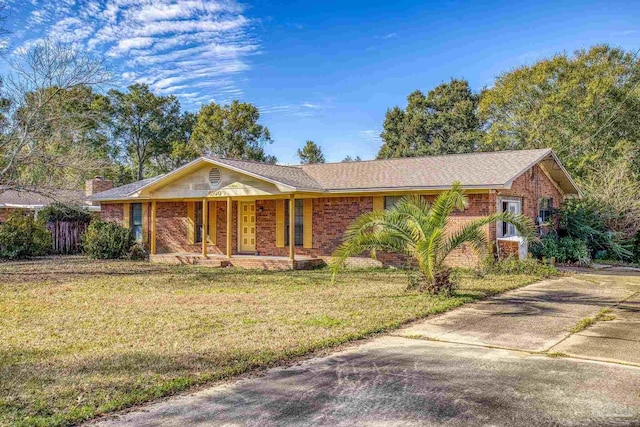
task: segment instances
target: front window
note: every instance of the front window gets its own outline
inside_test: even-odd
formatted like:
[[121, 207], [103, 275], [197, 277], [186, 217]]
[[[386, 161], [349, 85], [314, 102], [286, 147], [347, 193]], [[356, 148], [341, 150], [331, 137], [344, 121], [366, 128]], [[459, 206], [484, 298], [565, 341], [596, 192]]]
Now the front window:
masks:
[[[521, 214], [521, 200], [504, 200], [501, 202], [502, 206], [502, 212], [509, 212], [515, 214]], [[514, 225], [502, 221], [502, 237], [509, 237], [518, 235], [517, 231]]]
[[130, 219], [131, 223], [130, 226], [132, 233], [134, 237], [137, 242], [142, 242], [142, 220], [143, 222], [142, 214], [142, 203], [132, 203], [131, 206]]
[[201, 243], [203, 236], [203, 213], [202, 209], [203, 209], [202, 203], [195, 203], [195, 210], [194, 214], [195, 218], [195, 243]]
[[[304, 226], [303, 221], [304, 215], [303, 211], [304, 201], [301, 199], [295, 199], [294, 224], [295, 227], [294, 232], [294, 242], [295, 246], [302, 246], [304, 238]], [[285, 203], [285, 245], [289, 246], [289, 203]]]
[[550, 221], [552, 215], [553, 203], [553, 198], [541, 198], [540, 203], [538, 219], [540, 224]]
[[385, 210], [388, 210], [399, 203], [402, 200], [403, 196], [385, 196], [384, 199], [384, 206]]

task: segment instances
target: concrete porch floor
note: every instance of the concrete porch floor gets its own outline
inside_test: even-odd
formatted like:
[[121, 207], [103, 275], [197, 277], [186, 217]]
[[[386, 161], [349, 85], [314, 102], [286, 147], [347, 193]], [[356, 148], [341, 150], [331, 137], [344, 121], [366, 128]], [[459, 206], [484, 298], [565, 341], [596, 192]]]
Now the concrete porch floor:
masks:
[[199, 265], [217, 268], [224, 267], [235, 267], [249, 269], [276, 270], [302, 270], [316, 268], [325, 265], [325, 261], [320, 258], [314, 258], [307, 256], [297, 255], [295, 261], [283, 256], [266, 256], [241, 254], [233, 255], [230, 259], [221, 254], [210, 254], [205, 257], [201, 254], [184, 252], [178, 252], [176, 253], [171, 253], [150, 255], [150, 262], [156, 263], [171, 264]]

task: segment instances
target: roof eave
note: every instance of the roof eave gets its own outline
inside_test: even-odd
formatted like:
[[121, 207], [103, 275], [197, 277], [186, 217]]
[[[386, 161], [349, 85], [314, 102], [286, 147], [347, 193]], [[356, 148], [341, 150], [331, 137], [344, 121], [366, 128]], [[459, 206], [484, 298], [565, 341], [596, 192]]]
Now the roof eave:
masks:
[[[453, 186], [451, 185], [441, 185], [437, 186], [407, 186], [385, 187], [366, 187], [360, 188], [338, 189], [327, 189], [323, 192], [330, 193], [346, 193], [363, 192], [361, 193], [378, 192], [405, 191], [441, 191], [449, 189]], [[483, 184], [479, 185], [462, 185], [462, 188], [466, 190], [484, 190], [501, 189], [505, 188], [505, 184]]]
[[582, 194], [579, 188], [571, 176], [565, 168], [553, 150], [550, 148], [545, 150], [545, 152], [534, 161], [532, 162], [519, 172], [513, 177], [504, 185], [504, 189], [510, 189], [514, 181], [527, 171], [550, 155], [551, 155], [553, 159], [568, 179], [578, 197], [582, 197]]

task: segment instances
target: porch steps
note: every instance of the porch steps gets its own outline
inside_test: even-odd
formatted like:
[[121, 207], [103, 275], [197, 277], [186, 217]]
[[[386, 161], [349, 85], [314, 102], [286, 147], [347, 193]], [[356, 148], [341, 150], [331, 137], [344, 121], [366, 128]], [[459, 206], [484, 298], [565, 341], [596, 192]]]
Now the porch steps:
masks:
[[179, 264], [188, 265], [202, 265], [212, 267], [226, 267], [229, 265], [227, 259], [215, 258], [209, 257], [205, 258], [197, 254], [159, 254], [159, 255], [150, 255], [150, 261], [154, 263], [168, 264], [181, 265]]
[[214, 268], [233, 267], [248, 269], [269, 270], [300, 270], [317, 268], [326, 264], [322, 258], [303, 258], [292, 261], [286, 257], [254, 256], [240, 255], [234, 256], [230, 259], [217, 255], [212, 255], [205, 257], [199, 254], [181, 253], [172, 253], [170, 254], [158, 254], [150, 256], [150, 262], [157, 263], [179, 265], [200, 265]]

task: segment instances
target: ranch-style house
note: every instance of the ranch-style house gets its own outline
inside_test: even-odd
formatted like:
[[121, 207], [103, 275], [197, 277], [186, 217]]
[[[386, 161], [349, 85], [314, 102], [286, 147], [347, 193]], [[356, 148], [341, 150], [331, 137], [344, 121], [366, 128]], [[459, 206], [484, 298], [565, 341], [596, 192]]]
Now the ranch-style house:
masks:
[[[151, 261], [163, 262], [205, 264], [216, 266], [232, 265], [250, 268], [307, 268], [325, 262], [340, 244], [347, 226], [362, 213], [376, 209], [387, 209], [405, 195], [420, 194], [431, 200], [457, 180], [461, 182], [469, 199], [468, 209], [454, 214], [450, 227], [496, 212], [507, 210], [526, 215], [535, 221], [541, 231], [550, 225], [551, 211], [569, 197], [579, 197], [579, 189], [551, 149], [537, 149], [350, 162], [287, 166], [211, 157], [201, 157], [169, 173], [93, 194], [90, 200], [101, 205], [102, 220], [118, 222], [131, 229], [137, 239], [149, 248]], [[511, 225], [496, 223], [485, 227], [497, 255], [514, 254], [526, 256], [526, 245]], [[403, 263], [403, 259], [392, 254], [378, 254], [375, 260], [364, 254], [350, 262], [363, 265]], [[478, 256], [468, 247], [451, 254], [448, 260], [451, 265], [470, 265], [478, 262]]]

